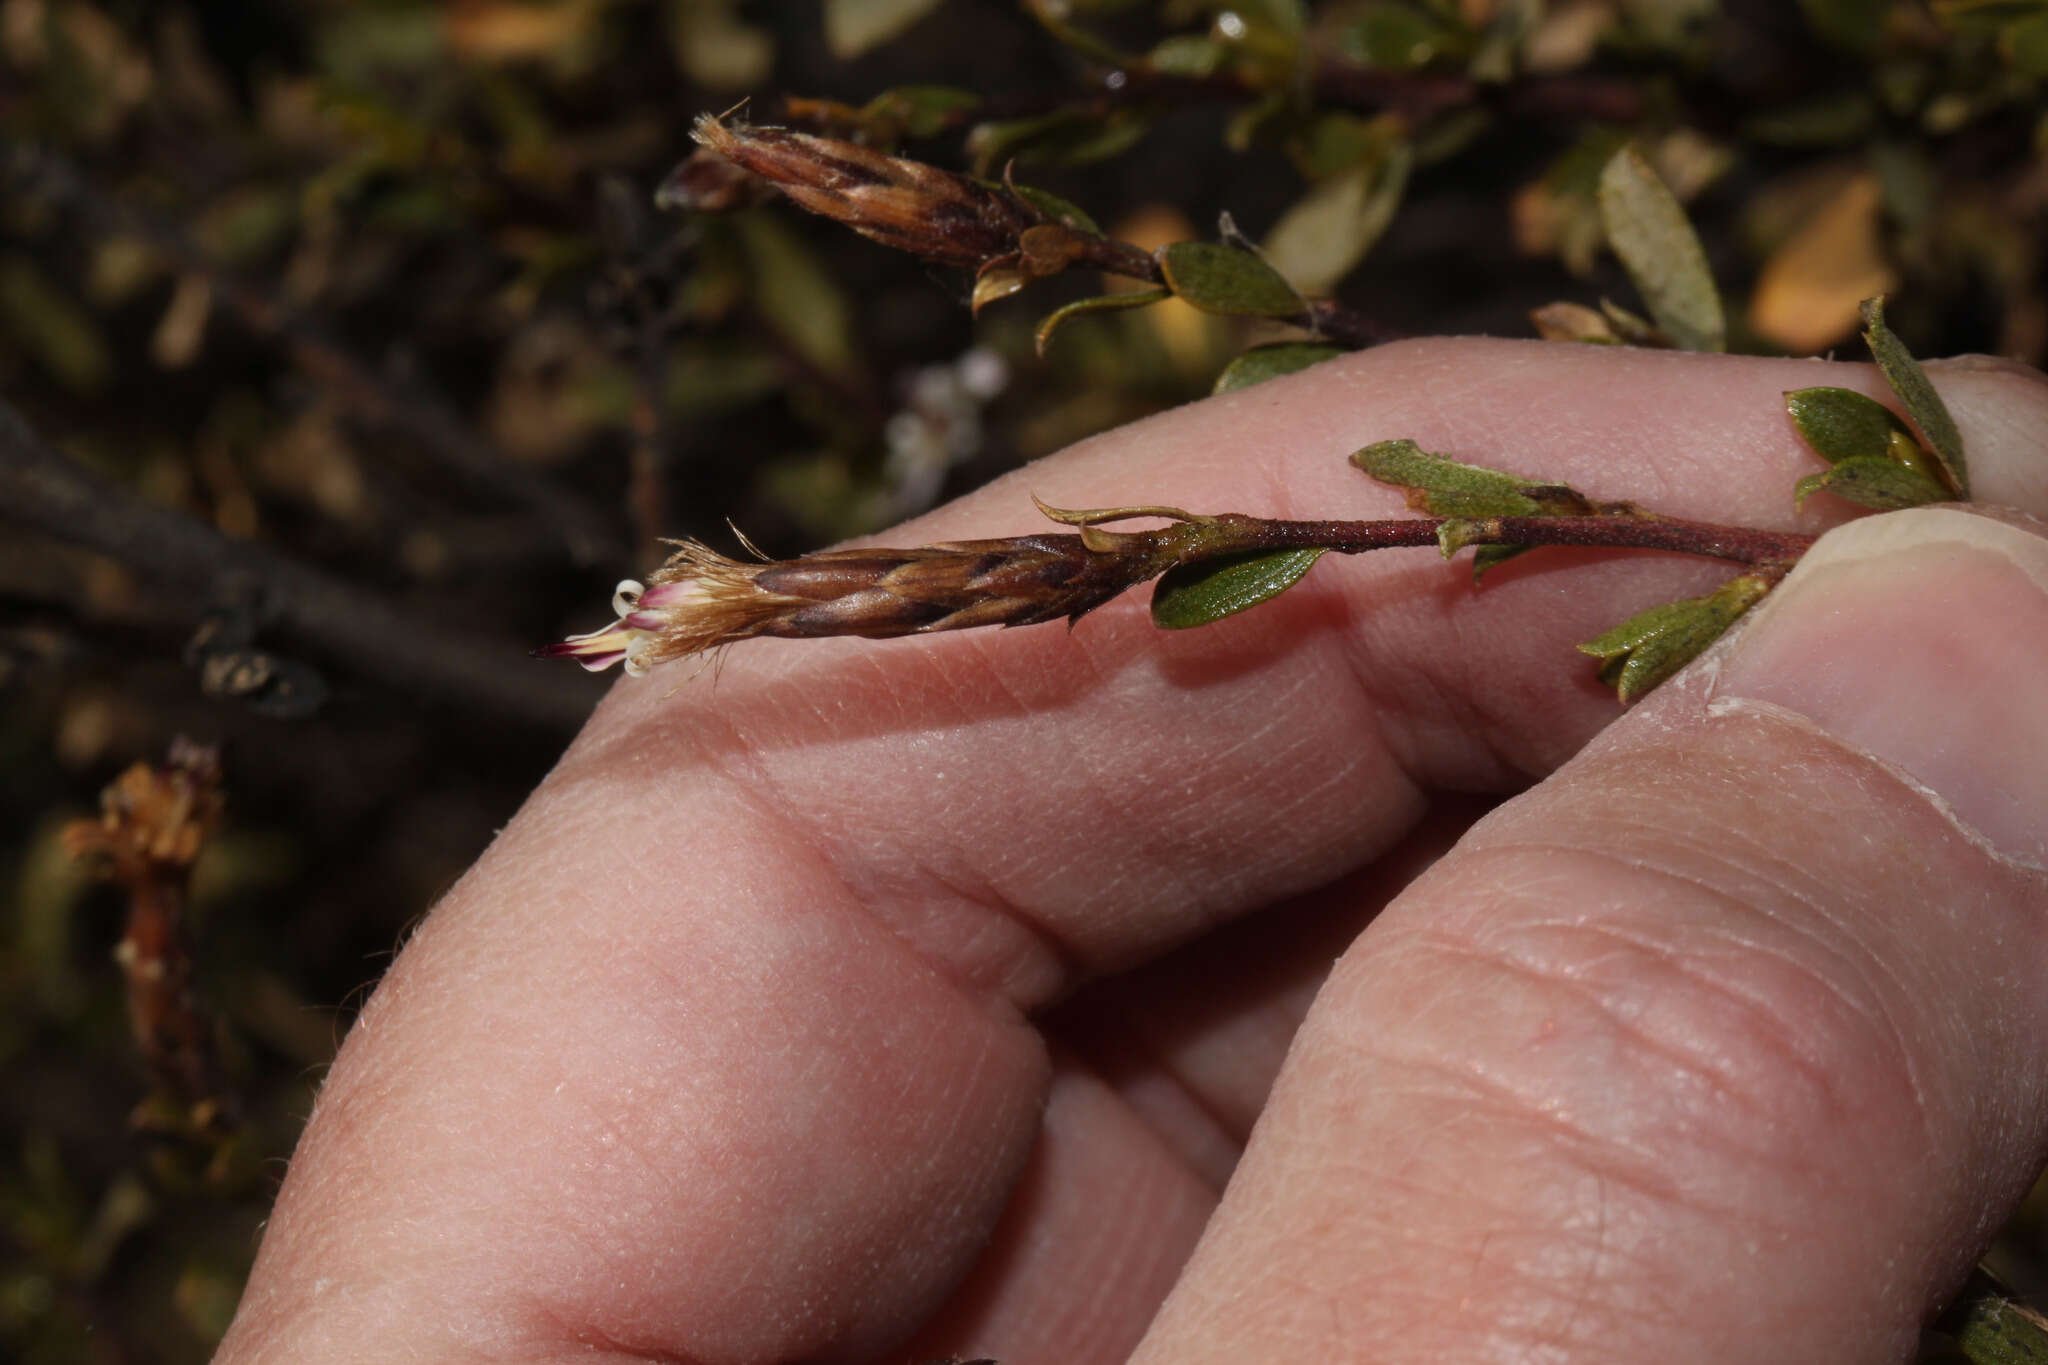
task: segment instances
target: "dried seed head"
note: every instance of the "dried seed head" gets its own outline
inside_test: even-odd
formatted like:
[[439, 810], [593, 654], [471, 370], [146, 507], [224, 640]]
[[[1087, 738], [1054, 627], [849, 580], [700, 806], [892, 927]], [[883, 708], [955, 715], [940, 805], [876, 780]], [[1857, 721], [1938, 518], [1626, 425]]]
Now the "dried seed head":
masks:
[[1117, 536], [1113, 548], [1090, 548], [1079, 535], [1057, 534], [939, 544], [911, 549], [847, 549], [757, 564], [733, 561], [695, 542], [683, 542], [648, 584], [622, 582], [612, 604], [618, 618], [608, 626], [542, 648], [539, 656], [573, 658], [594, 672], [622, 662], [628, 673], [752, 637], [810, 638], [841, 635], [877, 639], [974, 627], [1023, 625], [1078, 617], [1170, 566], [1181, 552], [1176, 528]]
[[698, 120], [692, 133], [697, 141], [735, 164], [779, 186], [786, 195], [808, 209], [841, 222], [876, 241], [939, 262], [974, 267], [1017, 253], [1022, 233], [1045, 222], [1025, 201], [1009, 193], [922, 163], [891, 157], [860, 144], [773, 128], [732, 124], [707, 114]]
[[761, 566], [732, 561], [695, 541], [678, 542], [676, 551], [646, 586], [632, 579], [619, 583], [611, 605], [618, 618], [609, 626], [542, 648], [540, 657], [571, 657], [593, 672], [621, 662], [629, 674], [642, 675], [651, 666], [761, 633], [762, 625], [804, 602], [762, 589], [754, 579]]

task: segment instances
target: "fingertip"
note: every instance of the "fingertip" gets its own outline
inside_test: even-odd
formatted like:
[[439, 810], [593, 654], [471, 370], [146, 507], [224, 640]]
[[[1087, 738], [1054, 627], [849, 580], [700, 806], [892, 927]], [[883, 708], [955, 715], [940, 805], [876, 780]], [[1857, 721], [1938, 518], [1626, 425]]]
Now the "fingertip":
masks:
[[1964, 436], [1973, 499], [2048, 514], [2048, 413], [2048, 376], [2031, 366], [1997, 356], [1969, 355], [1927, 362], [1926, 367]]

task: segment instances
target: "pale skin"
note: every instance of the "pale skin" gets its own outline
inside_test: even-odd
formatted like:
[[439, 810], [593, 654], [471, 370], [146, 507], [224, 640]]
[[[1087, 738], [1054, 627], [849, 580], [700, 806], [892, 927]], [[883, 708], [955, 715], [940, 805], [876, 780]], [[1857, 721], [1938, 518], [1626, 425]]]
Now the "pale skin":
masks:
[[[896, 641], [754, 642], [620, 684], [503, 835], [410, 940], [350, 1034], [291, 1167], [222, 1362], [915, 1361], [988, 1354], [1010, 1365], [1503, 1361], [1898, 1361], [2036, 1173], [2048, 1132], [2048, 539], [2024, 516], [1915, 511], [1825, 538], [1751, 630], [1623, 716], [1572, 646], [1648, 604], [1707, 590], [1729, 570], [1677, 557], [1542, 550], [1480, 586], [1425, 550], [1326, 560], [1288, 596], [1204, 631], [1156, 632], [1137, 592], [1078, 624]], [[1871, 368], [1476, 340], [1393, 345], [1096, 438], [881, 538], [899, 544], [1036, 530], [1031, 493], [1062, 507], [1157, 503], [1287, 517], [1400, 515], [1401, 500], [1345, 463], [1351, 449], [1389, 437], [1684, 516], [1814, 530], [1848, 514], [1821, 496], [1795, 521], [1790, 486], [1819, 467], [1782, 416], [1781, 390], [1825, 383], [1884, 393]], [[2048, 382], [1986, 361], [1933, 370], [1968, 440], [1978, 500], [2048, 514]]]

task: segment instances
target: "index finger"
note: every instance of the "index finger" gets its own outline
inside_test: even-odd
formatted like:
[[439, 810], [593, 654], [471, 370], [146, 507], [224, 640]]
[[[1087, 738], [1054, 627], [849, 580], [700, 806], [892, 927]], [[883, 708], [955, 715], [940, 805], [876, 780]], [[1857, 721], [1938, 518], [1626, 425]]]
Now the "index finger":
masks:
[[[1072, 629], [978, 632], [897, 642], [763, 640], [736, 647], [709, 676], [689, 681], [687, 663], [615, 692], [554, 781], [604, 784], [607, 804], [651, 800], [676, 767], [723, 767], [794, 823], [859, 897], [958, 977], [1029, 1007], [1063, 990], [1074, 975], [1122, 966], [1252, 905], [1319, 885], [1378, 856], [1414, 824], [1433, 790], [1510, 792], [1549, 772], [1618, 711], [1573, 647], [1647, 605], [1703, 591], [1730, 574], [1727, 566], [1673, 556], [1549, 550], [1495, 570], [1482, 586], [1426, 550], [1327, 558], [1282, 599], [1200, 631], [1160, 633], [1145, 620], [1143, 591], [1107, 606]], [[1482, 340], [1434, 340], [1391, 346], [1175, 411], [1082, 444], [883, 537], [896, 545], [1039, 530], [1030, 496], [1068, 507], [1159, 503], [1285, 517], [1403, 515], [1402, 496], [1359, 475], [1345, 457], [1369, 441], [1405, 436], [1453, 457], [1571, 483], [1598, 498], [1634, 499], [1671, 515], [1819, 531], [1849, 510], [1822, 497], [1795, 516], [1790, 486], [1819, 466], [1784, 416], [1783, 390], [1828, 383], [1884, 394], [1873, 367]], [[2024, 426], [1973, 429], [1980, 497], [2017, 504], [2048, 495], [2023, 459]], [[1944, 373], [1967, 429], [1980, 392], [2029, 384], [2004, 371], [1965, 368]]]

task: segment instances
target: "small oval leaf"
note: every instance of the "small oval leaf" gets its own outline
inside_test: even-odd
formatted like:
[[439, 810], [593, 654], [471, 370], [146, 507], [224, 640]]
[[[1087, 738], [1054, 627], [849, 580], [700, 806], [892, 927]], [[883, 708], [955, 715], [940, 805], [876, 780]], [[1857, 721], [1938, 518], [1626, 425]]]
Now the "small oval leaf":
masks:
[[1969, 489], [1962, 437], [1949, 411], [1924, 371], [1903, 343], [1885, 324], [1882, 297], [1865, 300], [1860, 309], [1867, 329], [1863, 335], [1878, 366], [1936, 459], [1955, 497], [1968, 499]]
[[1569, 301], [1557, 301], [1533, 310], [1528, 317], [1544, 340], [1606, 345], [1620, 344], [1623, 340], [1606, 317], [1595, 309]]
[[1628, 145], [1605, 165], [1596, 194], [1607, 237], [1660, 329], [1681, 349], [1697, 351], [1725, 350], [1725, 323], [1721, 301], [1702, 247], [1678, 201], [1640, 152]]
[[1375, 480], [1407, 490], [1410, 507], [1432, 515], [1462, 518], [1514, 517], [1544, 515], [1546, 508], [1525, 489], [1548, 486], [1488, 468], [1463, 464], [1423, 451], [1414, 441], [1403, 439], [1379, 442], [1353, 453], [1351, 462]]
[[1862, 506], [1888, 511], [1952, 500], [1953, 494], [1941, 482], [1887, 458], [1860, 457], [1842, 460], [1826, 471], [1801, 479], [1795, 486], [1795, 504], [1802, 506], [1807, 496], [1823, 490]]
[[1063, 197], [1037, 187], [1013, 183], [1005, 186], [1054, 223], [1100, 236], [1101, 230], [1094, 219], [1081, 208]]
[[1157, 255], [1168, 286], [1185, 301], [1203, 311], [1223, 314], [1290, 318], [1304, 312], [1305, 300], [1281, 274], [1252, 252], [1214, 243], [1183, 241], [1165, 247]]
[[1346, 353], [1346, 348], [1323, 343], [1283, 342], [1251, 348], [1234, 358], [1219, 375], [1211, 393], [1220, 394], [1244, 388], [1299, 371]]
[[1885, 406], [1861, 393], [1836, 387], [1816, 387], [1787, 392], [1784, 396], [1788, 413], [1805, 442], [1830, 465], [1857, 458], [1886, 459], [1894, 433], [1906, 432], [1905, 424]]
[[1159, 580], [1150, 609], [1154, 623], [1165, 629], [1184, 629], [1205, 625], [1247, 609], [1280, 594], [1297, 582], [1325, 551], [1324, 546], [1274, 551], [1256, 551], [1220, 557], [1171, 569]]
[[1624, 704], [1636, 700], [1676, 673], [1728, 629], [1739, 617], [1770, 591], [1776, 579], [1757, 574], [1743, 574], [1729, 580], [1713, 593], [1651, 607], [1576, 648], [1602, 661], [1600, 679], [1615, 689]]

